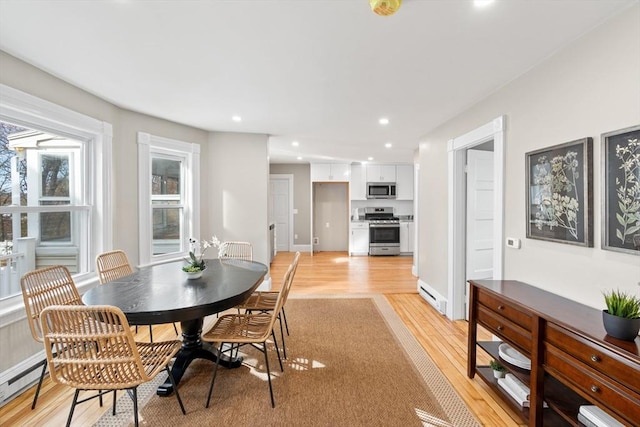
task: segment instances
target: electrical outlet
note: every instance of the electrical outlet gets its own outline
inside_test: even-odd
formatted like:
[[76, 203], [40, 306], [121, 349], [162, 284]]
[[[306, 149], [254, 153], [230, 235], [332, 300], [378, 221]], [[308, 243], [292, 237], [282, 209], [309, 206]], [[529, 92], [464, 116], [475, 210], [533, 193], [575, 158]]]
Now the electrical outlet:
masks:
[[294, 234], [294, 239], [297, 240], [298, 238], [298, 234]]
[[318, 237], [314, 237], [313, 241], [314, 245], [318, 245], [319, 243], [319, 239]]

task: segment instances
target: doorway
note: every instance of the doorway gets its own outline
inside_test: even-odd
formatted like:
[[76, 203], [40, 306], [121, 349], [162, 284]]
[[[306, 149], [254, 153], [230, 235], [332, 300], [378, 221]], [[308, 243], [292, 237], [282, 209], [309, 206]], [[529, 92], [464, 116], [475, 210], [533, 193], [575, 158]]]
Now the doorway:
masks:
[[289, 252], [292, 245], [293, 216], [293, 175], [287, 174], [270, 174], [270, 186], [269, 209], [268, 215], [269, 217], [269, 223], [275, 225], [275, 247], [276, 251]]
[[[464, 135], [449, 141], [448, 154], [449, 193], [448, 256], [448, 301], [446, 313], [451, 320], [467, 318], [467, 298], [466, 294], [468, 273], [468, 269], [486, 270], [489, 264], [491, 277], [497, 280], [502, 279], [503, 269], [503, 242], [504, 195], [503, 178], [504, 168], [503, 164], [504, 154], [504, 116], [500, 116], [492, 121]], [[493, 140], [492, 164], [493, 191], [488, 202], [485, 193], [483, 196], [484, 211], [492, 211], [490, 245], [485, 244], [487, 239], [478, 238], [485, 241], [484, 246], [491, 246], [490, 256], [484, 253], [477, 256], [489, 256], [491, 261], [484, 260], [484, 266], [472, 267], [467, 266], [468, 257], [467, 246], [467, 215], [468, 211], [467, 190], [467, 155], [471, 148], [477, 148]], [[480, 273], [486, 276], [488, 271]], [[490, 207], [485, 205], [491, 203]]]
[[348, 183], [341, 182], [337, 183], [333, 183], [315, 182], [313, 186], [313, 252], [328, 251], [348, 251], [349, 236], [348, 189]]

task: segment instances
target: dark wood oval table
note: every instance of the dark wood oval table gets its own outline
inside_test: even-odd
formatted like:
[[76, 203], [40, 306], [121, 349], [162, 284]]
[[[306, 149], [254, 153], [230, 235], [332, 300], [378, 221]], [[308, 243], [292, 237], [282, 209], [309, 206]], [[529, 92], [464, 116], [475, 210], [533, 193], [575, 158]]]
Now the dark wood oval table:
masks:
[[[183, 260], [141, 268], [130, 275], [98, 286], [88, 291], [81, 297], [85, 305], [112, 305], [121, 309], [131, 325], [144, 325], [180, 322], [183, 340], [182, 348], [178, 353], [171, 369], [177, 385], [192, 360], [199, 358], [216, 361], [217, 353], [209, 344], [201, 342], [201, 337], [204, 317], [233, 307], [245, 301], [262, 282], [268, 270], [264, 264], [254, 261], [213, 259], [205, 261], [207, 266], [201, 278], [189, 280], [181, 268], [185, 265]], [[173, 388], [168, 380], [157, 389], [157, 394], [163, 396], [171, 395]], [[221, 355], [221, 364], [231, 367], [239, 367], [242, 359], [234, 359]]]

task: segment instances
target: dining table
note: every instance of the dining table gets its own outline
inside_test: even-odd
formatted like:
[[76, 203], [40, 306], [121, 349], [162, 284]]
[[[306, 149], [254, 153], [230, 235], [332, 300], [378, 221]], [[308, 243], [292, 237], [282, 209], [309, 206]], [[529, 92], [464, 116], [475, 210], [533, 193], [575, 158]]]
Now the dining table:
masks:
[[[182, 268], [185, 264], [183, 260], [142, 267], [127, 276], [96, 286], [82, 295], [84, 305], [109, 305], [118, 307], [123, 311], [130, 325], [150, 325], [180, 322], [182, 334], [182, 345], [171, 368], [177, 386], [192, 360], [203, 359], [214, 361], [219, 357], [222, 365], [230, 368], [239, 367], [243, 358], [229, 355], [219, 355], [215, 348], [201, 339], [205, 317], [234, 307], [245, 301], [262, 282], [268, 271], [267, 266], [259, 262], [235, 259], [210, 259], [205, 261], [206, 267], [201, 278], [189, 279]], [[168, 396], [173, 392], [173, 387], [168, 379], [157, 388], [157, 395]]]

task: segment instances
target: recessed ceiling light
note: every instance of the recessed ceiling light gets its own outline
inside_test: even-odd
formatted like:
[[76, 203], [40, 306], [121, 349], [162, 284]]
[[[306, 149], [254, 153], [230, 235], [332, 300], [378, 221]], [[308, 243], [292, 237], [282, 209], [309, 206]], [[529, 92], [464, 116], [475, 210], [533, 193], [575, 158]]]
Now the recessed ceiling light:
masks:
[[368, 161], [372, 161], [375, 159], [372, 157], [368, 157]]
[[384, 117], [379, 119], [379, 123], [382, 125], [386, 125], [389, 124], [389, 119]]
[[483, 8], [489, 5], [495, 1], [493, 0], [474, 0], [474, 6], [478, 7], [479, 8]]
[[298, 155], [297, 160], [302, 160], [303, 159], [300, 155], [299, 157]]
[[295, 147], [299, 146], [299, 142], [297, 141], [293, 141], [292, 144], [292, 146], [297, 146]]
[[233, 121], [236, 122], [241, 122], [242, 120], [242, 118], [240, 116], [236, 115], [235, 114], [232, 118]]
[[388, 142], [385, 144], [386, 149], [387, 148], [391, 148], [392, 147], [392, 143]]

